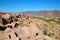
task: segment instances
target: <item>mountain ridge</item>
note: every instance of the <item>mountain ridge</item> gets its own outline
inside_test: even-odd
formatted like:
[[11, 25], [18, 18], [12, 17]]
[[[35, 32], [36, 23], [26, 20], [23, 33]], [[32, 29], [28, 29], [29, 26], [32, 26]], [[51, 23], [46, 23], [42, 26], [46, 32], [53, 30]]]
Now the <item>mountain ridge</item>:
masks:
[[37, 17], [41, 16], [50, 17], [59, 17], [60, 19], [60, 10], [55, 10], [51, 11], [29, 11], [21, 12], [20, 15], [21, 13], [24, 14], [31, 16], [39, 16]]

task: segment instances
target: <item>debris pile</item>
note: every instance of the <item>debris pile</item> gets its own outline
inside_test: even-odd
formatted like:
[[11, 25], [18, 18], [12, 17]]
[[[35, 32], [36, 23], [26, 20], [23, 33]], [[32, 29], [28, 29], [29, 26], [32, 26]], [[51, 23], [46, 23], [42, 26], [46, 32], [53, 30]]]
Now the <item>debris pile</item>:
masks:
[[37, 19], [33, 19], [33, 18], [23, 14], [4, 14], [1, 16], [3, 27], [1, 25], [0, 30], [0, 40], [56, 40], [54, 39], [44, 35], [42, 31], [38, 28], [36, 22], [35, 24], [36, 20]]

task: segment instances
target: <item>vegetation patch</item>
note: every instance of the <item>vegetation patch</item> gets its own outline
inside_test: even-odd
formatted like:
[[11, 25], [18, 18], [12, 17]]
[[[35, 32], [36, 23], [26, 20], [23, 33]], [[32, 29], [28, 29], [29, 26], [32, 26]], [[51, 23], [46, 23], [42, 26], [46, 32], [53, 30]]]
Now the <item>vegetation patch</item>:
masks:
[[[36, 17], [32, 17], [35, 18], [40, 19], [45, 21], [49, 23], [49, 22], [53, 21], [51, 22], [59, 23], [60, 25], [60, 18], [54, 18], [50, 19], [48, 18]], [[58, 21], [57, 22], [57, 20], [58, 20]]]
[[43, 34], [46, 35], [51, 36], [53, 33], [51, 31], [45, 30], [44, 29]]

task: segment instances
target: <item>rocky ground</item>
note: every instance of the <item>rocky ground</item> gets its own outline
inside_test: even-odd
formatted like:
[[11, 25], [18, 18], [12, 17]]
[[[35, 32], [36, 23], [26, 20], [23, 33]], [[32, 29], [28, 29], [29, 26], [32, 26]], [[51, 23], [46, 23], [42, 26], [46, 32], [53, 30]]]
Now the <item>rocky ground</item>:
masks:
[[60, 40], [60, 19], [59, 21], [56, 17], [53, 21], [52, 18], [38, 17], [31, 17], [24, 14], [18, 14], [4, 13], [0, 13], [0, 40]]

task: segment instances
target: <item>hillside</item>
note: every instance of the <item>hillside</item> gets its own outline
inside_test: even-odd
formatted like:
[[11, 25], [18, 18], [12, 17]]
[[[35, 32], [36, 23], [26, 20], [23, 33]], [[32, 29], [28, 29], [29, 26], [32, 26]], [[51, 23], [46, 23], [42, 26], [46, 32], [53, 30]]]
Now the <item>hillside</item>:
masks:
[[[32, 15], [31, 16], [29, 12], [24, 14], [3, 13], [3, 12], [0, 12], [0, 40], [60, 40], [60, 18], [59, 18], [60, 16], [56, 16], [56, 15], [59, 15], [56, 12], [55, 15], [53, 14], [54, 17], [51, 16], [51, 17], [45, 17], [46, 14], [44, 14], [43, 16], [38, 16], [38, 17], [36, 15], [35, 16], [34, 15], [33, 16]], [[58, 17], [56, 18], [56, 17]], [[45, 13], [45, 12], [44, 12]], [[32, 13], [31, 14], [32, 14]], [[60, 14], [60, 13], [59, 13]], [[27, 15], [28, 14], [28, 15]]]

